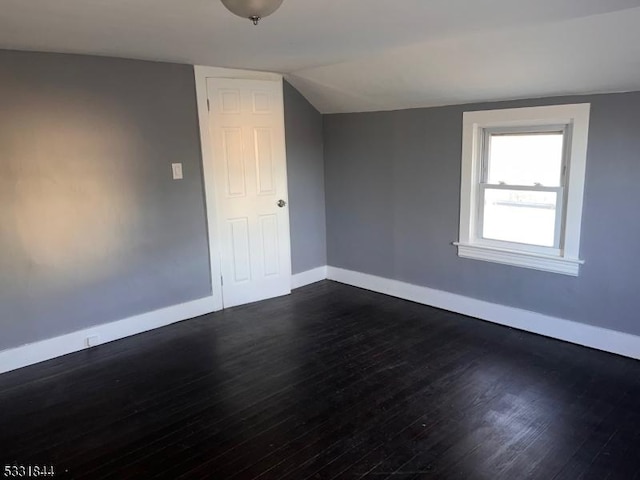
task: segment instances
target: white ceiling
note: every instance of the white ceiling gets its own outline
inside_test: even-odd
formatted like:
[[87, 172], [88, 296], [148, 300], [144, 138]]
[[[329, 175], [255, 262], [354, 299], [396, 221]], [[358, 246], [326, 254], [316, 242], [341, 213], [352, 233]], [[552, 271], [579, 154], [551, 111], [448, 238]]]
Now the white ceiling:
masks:
[[285, 0], [280, 10], [256, 26], [227, 12], [218, 0], [0, 0], [0, 48], [84, 53], [282, 72], [322, 113], [382, 110], [562, 94], [640, 90], [640, 0]]

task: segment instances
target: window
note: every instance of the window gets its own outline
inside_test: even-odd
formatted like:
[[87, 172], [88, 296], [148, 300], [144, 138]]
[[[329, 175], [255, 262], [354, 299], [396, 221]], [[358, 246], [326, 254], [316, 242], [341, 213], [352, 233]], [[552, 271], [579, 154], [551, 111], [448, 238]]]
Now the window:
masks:
[[589, 104], [568, 105], [470, 112], [464, 112], [460, 228], [460, 240], [456, 243], [459, 256], [577, 276], [582, 262], [579, 258], [579, 245], [590, 108]]

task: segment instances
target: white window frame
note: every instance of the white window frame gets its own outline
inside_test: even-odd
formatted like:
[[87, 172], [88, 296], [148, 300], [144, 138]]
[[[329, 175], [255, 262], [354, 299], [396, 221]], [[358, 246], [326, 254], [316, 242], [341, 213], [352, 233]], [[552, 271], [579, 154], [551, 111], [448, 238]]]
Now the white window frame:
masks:
[[[581, 225], [589, 127], [590, 103], [465, 112], [463, 116], [463, 141], [461, 183], [460, 228], [459, 242], [453, 242], [458, 248], [458, 255], [462, 257], [511, 265], [574, 276], [578, 276], [580, 265], [585, 262], [579, 258]], [[492, 133], [556, 131], [564, 130], [565, 146], [562, 186], [558, 189], [560, 212], [557, 217], [555, 247], [545, 247], [486, 239], [482, 238], [482, 224], [483, 188], [486, 135]]]

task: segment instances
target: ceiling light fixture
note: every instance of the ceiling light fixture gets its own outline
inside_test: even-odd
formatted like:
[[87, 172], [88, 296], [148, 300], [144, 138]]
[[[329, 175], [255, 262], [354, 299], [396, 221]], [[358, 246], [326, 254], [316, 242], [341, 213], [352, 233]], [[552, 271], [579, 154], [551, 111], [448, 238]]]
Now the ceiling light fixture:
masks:
[[262, 17], [263, 18], [271, 14], [277, 10], [283, 2], [283, 0], [220, 0], [226, 8], [233, 13], [241, 17], [250, 19], [256, 26]]

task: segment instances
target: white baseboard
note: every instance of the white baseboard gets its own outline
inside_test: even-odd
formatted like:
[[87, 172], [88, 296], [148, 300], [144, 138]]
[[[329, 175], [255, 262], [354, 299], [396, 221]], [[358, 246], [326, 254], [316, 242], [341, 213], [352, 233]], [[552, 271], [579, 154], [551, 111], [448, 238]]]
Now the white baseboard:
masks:
[[210, 313], [216, 309], [216, 304], [212, 296], [200, 299], [135, 316], [129, 318], [85, 329], [49, 339], [6, 350], [0, 352], [0, 373], [6, 372], [61, 356], [101, 344], [109, 342], [178, 322]]
[[[143, 314], [106, 324], [96, 326], [45, 340], [6, 350], [0, 352], [0, 374], [105, 343], [121, 339], [133, 335], [209, 313], [220, 309], [213, 297], [207, 297], [201, 299]], [[327, 267], [323, 266], [307, 271], [292, 276], [292, 289], [299, 288], [323, 280], [327, 278]]]
[[525, 310], [487, 302], [447, 292], [375, 276], [328, 266], [327, 271], [327, 279], [435, 307], [541, 335], [640, 360], [640, 337], [624, 333], [545, 315]]
[[[458, 313], [495, 323], [620, 355], [640, 360], [640, 337], [512, 307], [487, 302], [447, 292], [334, 267], [320, 267], [292, 276], [292, 289], [298, 288], [326, 279]], [[88, 348], [87, 341], [94, 336], [91, 346], [109, 342], [209, 313], [219, 309], [212, 296], [139, 315], [118, 321], [97, 326], [0, 352], [0, 373], [6, 372]]]
[[323, 266], [317, 268], [300, 273], [292, 276], [292, 284], [291, 288], [295, 289], [314, 283], [327, 279], [327, 266]]

